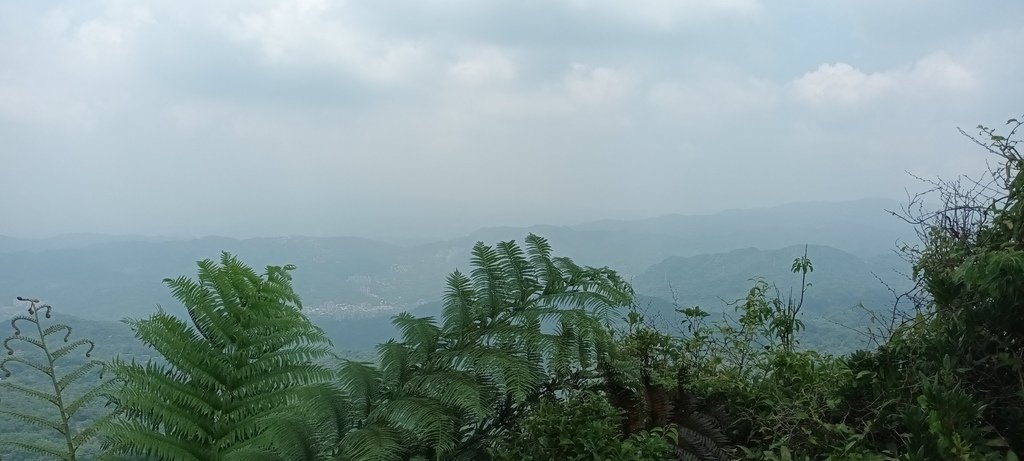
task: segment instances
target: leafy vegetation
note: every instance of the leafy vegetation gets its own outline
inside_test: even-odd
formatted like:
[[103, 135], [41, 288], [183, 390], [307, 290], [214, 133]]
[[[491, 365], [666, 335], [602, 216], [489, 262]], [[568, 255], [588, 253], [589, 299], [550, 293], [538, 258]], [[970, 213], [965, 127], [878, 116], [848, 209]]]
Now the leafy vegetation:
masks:
[[586, 461], [593, 460], [648, 461], [674, 459], [671, 448], [678, 436], [674, 429], [660, 429], [641, 432], [624, 439], [619, 435], [623, 416], [603, 395], [590, 392], [572, 392], [561, 399], [547, 398], [541, 401], [523, 421], [519, 430], [511, 437], [492, 450], [492, 455], [498, 461], [531, 461], [554, 460]]
[[[905, 219], [921, 226], [922, 245], [902, 248], [914, 265], [913, 276], [923, 288], [906, 296], [915, 302], [909, 309], [893, 309], [890, 320], [866, 334], [874, 335], [878, 347], [839, 357], [786, 347], [786, 331], [772, 326], [792, 323], [792, 309], [763, 282], [757, 282], [746, 297], [734, 305], [737, 318], [709, 324], [707, 313], [698, 308], [680, 309], [689, 335], [682, 341], [695, 370], [692, 391], [724, 406], [732, 418], [729, 434], [749, 459], [808, 459], [943, 460], [1015, 459], [1024, 447], [1024, 382], [1022, 372], [1022, 325], [1019, 320], [1022, 261], [1019, 257], [1023, 178], [1019, 174], [1022, 161], [1011, 136], [1004, 137], [982, 127], [983, 141], [977, 141], [1004, 160], [985, 180], [972, 180], [973, 188], [960, 187], [965, 183], [933, 182], [942, 206], [937, 211], [916, 207], [915, 200], [902, 212]], [[1020, 127], [1020, 121], [1010, 120], [1011, 134]]]
[[[1, 369], [16, 363], [45, 378], [54, 394], [11, 380], [0, 385], [21, 393], [16, 405], [32, 400], [50, 404], [59, 417], [31, 413], [24, 406], [2, 411], [29, 427], [54, 434], [57, 444], [38, 438], [26, 442], [6, 441], [7, 446], [48, 458], [75, 459], [91, 437], [99, 436], [110, 457], [181, 460], [283, 459], [296, 460], [730, 460], [1015, 460], [1024, 450], [1024, 237], [1024, 163], [1015, 140], [1023, 122], [1010, 119], [1006, 136], [983, 126], [974, 140], [1001, 160], [983, 179], [929, 182], [932, 194], [916, 197], [897, 214], [918, 227], [921, 243], [900, 248], [913, 267], [908, 291], [898, 292], [886, 319], [876, 315], [864, 335], [873, 347], [842, 356], [806, 348], [804, 319], [822, 269], [809, 246], [787, 266], [799, 284], [787, 290], [766, 279], [754, 279], [748, 291], [718, 314], [699, 306], [676, 306], [673, 318], [678, 334], [645, 317], [632, 286], [613, 270], [579, 265], [567, 257], [554, 257], [548, 241], [531, 233], [521, 246], [513, 241], [474, 245], [469, 271], [450, 274], [439, 316], [400, 314], [392, 318], [400, 336], [379, 345], [372, 360], [337, 358], [325, 333], [304, 315], [287, 266], [270, 266], [260, 275], [228, 253], [199, 263], [198, 277], [164, 280], [187, 314], [184, 320], [162, 310], [145, 319], [128, 321], [138, 339], [159, 356], [112, 360], [113, 382], [85, 388], [73, 401], [66, 394], [81, 377], [106, 365], [89, 359], [60, 375], [58, 362], [92, 341], [68, 342], [69, 326], [40, 324], [50, 308], [31, 303], [30, 315], [17, 318]], [[109, 392], [113, 405], [109, 420], [94, 414], [89, 423], [75, 417], [86, 404]], [[15, 354], [12, 343], [36, 347], [42, 359]], [[18, 322], [35, 325], [39, 338], [23, 335]], [[55, 349], [47, 339], [64, 333], [65, 345]], [[939, 209], [922, 206], [937, 196]]]
[[[291, 288], [290, 267], [269, 267], [262, 277], [225, 252], [219, 265], [211, 260], [200, 261], [198, 281], [182, 277], [164, 280], [185, 307], [191, 324], [161, 311], [146, 319], [129, 322], [137, 337], [160, 354], [163, 361], [131, 362], [116, 359], [112, 365], [121, 388], [116, 397], [122, 415], [106, 429], [108, 444], [114, 453], [169, 460], [254, 459], [280, 450], [280, 422], [301, 409], [297, 404], [320, 393], [316, 386], [332, 381], [332, 371], [316, 362], [331, 355], [329, 344], [321, 331], [299, 312], [301, 301]], [[286, 460], [285, 453], [275, 453]]]
[[[82, 378], [92, 372], [101, 371], [105, 366], [103, 362], [90, 358], [96, 343], [88, 339], [71, 340], [72, 328], [66, 324], [54, 323], [44, 326], [45, 320], [52, 317], [52, 307], [36, 300], [17, 298], [30, 303], [27, 315], [19, 315], [10, 322], [14, 333], [3, 341], [7, 354], [0, 362], [0, 371], [4, 380], [0, 382], [0, 387], [21, 402], [34, 402], [46, 410], [36, 413], [25, 411], [25, 405], [20, 408], [0, 409], [0, 415], [19, 422], [35, 431], [19, 436], [15, 434], [0, 434], [0, 446], [48, 458], [70, 461], [81, 459], [96, 447], [89, 445], [98, 435], [97, 429], [116, 413], [110, 411], [96, 415], [89, 415], [108, 390], [109, 380], [90, 386], [80, 386]], [[17, 367], [44, 377], [43, 382], [11, 381], [12, 371], [7, 367]], [[73, 354], [81, 353], [84, 348], [84, 360], [72, 361]]]
[[[753, 279], [766, 281], [773, 297], [789, 298], [788, 288], [776, 294], [774, 284], [797, 287], [801, 285], [801, 274], [791, 272], [792, 262], [807, 253], [812, 259], [815, 271], [808, 275], [813, 287], [807, 290], [799, 319], [804, 324], [798, 338], [804, 347], [827, 353], [842, 354], [875, 345], [862, 331], [871, 324], [871, 317], [887, 318], [896, 301], [895, 297], [912, 289], [915, 282], [906, 276], [912, 272], [911, 264], [890, 250], [889, 254], [871, 258], [864, 258], [829, 247], [818, 245], [796, 245], [773, 250], [739, 249], [728, 253], [669, 258], [638, 275], [632, 281], [636, 292], [655, 296], [672, 302], [651, 306], [641, 303], [641, 310], [652, 324], [665, 331], [685, 335], [685, 328], [681, 329], [675, 307], [699, 305], [712, 316], [709, 320], [722, 321], [722, 314], [732, 314], [734, 301], [745, 298]], [[901, 298], [899, 308], [910, 307], [909, 299]]]
[[359, 411], [353, 416], [363, 424], [350, 439], [348, 451], [373, 459], [421, 456], [430, 459], [475, 459], [483, 446], [512, 426], [539, 394], [546, 382], [557, 381], [571, 371], [593, 367], [607, 342], [601, 322], [614, 307], [629, 303], [631, 290], [612, 270], [581, 267], [566, 258], [552, 258], [546, 241], [536, 236], [528, 237], [526, 253], [511, 241], [491, 247], [479, 243], [474, 249], [473, 270], [469, 275], [455, 272], [449, 278], [441, 322], [404, 314], [394, 318], [402, 337], [379, 346], [379, 366], [349, 361], [341, 368], [341, 383]]

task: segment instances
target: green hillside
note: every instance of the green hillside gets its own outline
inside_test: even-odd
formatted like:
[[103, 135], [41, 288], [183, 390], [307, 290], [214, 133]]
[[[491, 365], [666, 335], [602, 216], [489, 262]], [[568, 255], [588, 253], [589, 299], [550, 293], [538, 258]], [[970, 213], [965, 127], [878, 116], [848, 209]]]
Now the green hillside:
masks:
[[[909, 265], [894, 254], [865, 259], [832, 247], [811, 245], [806, 249], [815, 269], [808, 279], [812, 285], [807, 292], [803, 320], [808, 323], [808, 339], [815, 346], [827, 349], [851, 349], [864, 339], [847, 327], [861, 330], [868, 320], [865, 308], [883, 315], [893, 304], [896, 298], [886, 285], [901, 293], [913, 285], [903, 274], [909, 274]], [[756, 278], [762, 278], [776, 284], [783, 296], [788, 295], [790, 288], [799, 289], [800, 277], [790, 271], [792, 260], [803, 255], [804, 246], [797, 245], [774, 250], [742, 249], [726, 253], [669, 258], [651, 267], [632, 280], [637, 292], [674, 302], [683, 307], [698, 305], [709, 311], [733, 312], [728, 303], [744, 297]]]
[[[143, 315], [158, 306], [180, 313], [180, 308], [165, 290], [162, 279], [188, 273], [196, 261], [223, 250], [242, 255], [255, 266], [284, 262], [297, 265], [295, 286], [309, 315], [325, 328], [341, 349], [366, 350], [396, 334], [389, 318], [403, 311], [436, 316], [445, 274], [468, 263], [474, 242], [521, 239], [527, 228], [488, 228], [460, 238], [413, 246], [394, 245], [367, 239], [296, 237], [237, 239], [218, 237], [182, 240], [165, 240], [93, 235], [74, 235], [42, 239], [4, 239], [0, 249], [0, 301], [28, 294], [42, 297], [82, 318], [110, 321]], [[576, 226], [535, 226], [528, 229], [543, 235], [570, 257], [589, 265], [614, 267], [633, 281], [641, 303], [650, 306], [651, 315], [671, 324], [675, 316], [672, 300], [683, 306], [698, 304], [714, 311], [745, 293], [753, 277], [765, 277], [787, 288], [793, 279], [787, 267], [802, 247], [786, 245], [812, 243], [810, 255], [816, 266], [806, 315], [813, 326], [811, 336], [828, 339], [828, 347], [842, 347], [854, 340], [848, 330], [835, 331], [834, 321], [853, 327], [865, 323], [864, 313], [853, 308], [858, 302], [875, 309], [891, 304], [891, 294], [871, 275], [875, 272], [897, 287], [905, 281], [891, 271], [904, 263], [891, 255], [892, 243], [908, 232], [893, 230], [899, 221], [884, 214], [896, 204], [875, 199], [851, 202], [795, 204], [776, 208], [731, 211], [709, 215], [673, 215], [641, 220], [593, 222]], [[783, 250], [732, 250], [753, 245]]]

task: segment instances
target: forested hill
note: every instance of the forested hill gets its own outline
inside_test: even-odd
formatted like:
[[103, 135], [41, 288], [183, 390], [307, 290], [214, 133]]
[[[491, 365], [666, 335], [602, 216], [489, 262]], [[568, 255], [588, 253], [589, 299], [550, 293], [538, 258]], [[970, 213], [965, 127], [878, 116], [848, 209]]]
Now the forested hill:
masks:
[[[800, 277], [790, 271], [793, 260], [803, 255], [805, 247], [800, 244], [779, 249], [763, 250], [752, 248], [734, 250], [727, 253], [711, 254], [688, 257], [672, 257], [652, 266], [632, 280], [637, 292], [666, 299], [676, 299], [684, 305], [698, 304], [711, 309], [721, 305], [721, 299], [736, 299], [744, 296], [753, 279], [762, 278], [775, 283], [785, 291], [791, 286], [799, 286]], [[872, 306], [891, 304], [892, 295], [876, 276], [892, 283], [893, 288], [904, 290], [910, 288], [908, 279], [895, 271], [903, 269], [906, 263], [895, 255], [865, 259], [829, 246], [811, 245], [806, 248], [815, 270], [808, 276], [812, 286], [807, 292], [807, 302], [823, 314], [852, 308], [851, 299]]]
[[[804, 313], [801, 319], [809, 326], [805, 337], [815, 347], [830, 350], [848, 349], [864, 339], [847, 327], [859, 329], [869, 321], [869, 312], [873, 312], [884, 318], [895, 302], [895, 293], [902, 293], [911, 288], [912, 283], [908, 276], [909, 265], [894, 253], [865, 258], [828, 246], [810, 245], [806, 247], [808, 258], [813, 262], [813, 272], [809, 273]], [[779, 249], [765, 250], [750, 248], [723, 253], [669, 258], [651, 267], [633, 279], [634, 288], [640, 293], [659, 299], [670, 300], [683, 307], [698, 305], [709, 312], [733, 310], [727, 303], [744, 297], [756, 279], [762, 279], [776, 285], [783, 297], [799, 292], [800, 276], [791, 272], [793, 260], [804, 255], [805, 245], [795, 245]], [[652, 308], [656, 315], [666, 316], [663, 304], [660, 309]]]
[[391, 276], [396, 273], [393, 267], [401, 258], [403, 248], [369, 240], [352, 238], [273, 238], [240, 240], [216, 237], [164, 242], [112, 242], [84, 247], [34, 252], [0, 252], [0, 299], [9, 300], [18, 295], [44, 296], [51, 305], [73, 306], [78, 316], [114, 319], [151, 311], [157, 305], [174, 306], [161, 280], [194, 271], [195, 261], [216, 256], [223, 250], [238, 254], [257, 267], [269, 264], [294, 264], [300, 267], [297, 287], [311, 307], [330, 301], [355, 305], [380, 305], [382, 296], [387, 296], [387, 303], [414, 306], [390, 287], [400, 290], [408, 287], [394, 283]]
[[[830, 312], [859, 303], [879, 305], [887, 294], [870, 272], [893, 275], [884, 264], [870, 262], [891, 251], [897, 238], [908, 238], [909, 229], [885, 213], [899, 204], [875, 200], [827, 204], [799, 204], [771, 209], [734, 211], [704, 216], [668, 216], [646, 220], [596, 222], [573, 227], [547, 226], [484, 229], [457, 239], [416, 246], [403, 246], [359, 238], [282, 237], [238, 240], [220, 237], [167, 241], [129, 237], [83, 235], [41, 240], [4, 239], [0, 249], [0, 309], [16, 296], [37, 296], [69, 313], [86, 318], [112, 321], [149, 314], [159, 305], [174, 312], [177, 307], [161, 280], [194, 272], [194, 262], [228, 250], [256, 267], [272, 264], [295, 264], [295, 286], [310, 314], [331, 332], [343, 348], [370, 347], [394, 333], [387, 319], [404, 310], [433, 313], [430, 305], [441, 298], [445, 275], [458, 268], [467, 268], [471, 246], [477, 241], [522, 240], [530, 231], [546, 237], [560, 252], [584, 264], [610, 267], [635, 281], [638, 293], [650, 296], [643, 301], [667, 311], [671, 298], [666, 281], [671, 281], [681, 304], [701, 304], [711, 309], [722, 306], [719, 298], [733, 299], [749, 288], [751, 277], [762, 276], [788, 284], [794, 247], [778, 251], [730, 250], [754, 246], [771, 249], [809, 243], [816, 269], [810, 311]], [[829, 282], [847, 279], [842, 289], [835, 289]], [[350, 328], [359, 334], [341, 334]]]
[[498, 228], [482, 229], [463, 239], [436, 244], [435, 248], [450, 248], [453, 242], [466, 248], [474, 242], [519, 239], [529, 231], [543, 235], [566, 254], [587, 264], [611, 267], [624, 274], [635, 275], [668, 257], [728, 252], [740, 248], [774, 249], [799, 244], [813, 244], [830, 246], [867, 258], [889, 253], [897, 241], [912, 241], [916, 239], [910, 226], [889, 214], [886, 210], [899, 210], [900, 202], [880, 199], [865, 199], [853, 201], [828, 203], [796, 203], [778, 207], [727, 211], [715, 214], [697, 215], [667, 215], [648, 219], [596, 221], [575, 226], [537, 226], [529, 228]]

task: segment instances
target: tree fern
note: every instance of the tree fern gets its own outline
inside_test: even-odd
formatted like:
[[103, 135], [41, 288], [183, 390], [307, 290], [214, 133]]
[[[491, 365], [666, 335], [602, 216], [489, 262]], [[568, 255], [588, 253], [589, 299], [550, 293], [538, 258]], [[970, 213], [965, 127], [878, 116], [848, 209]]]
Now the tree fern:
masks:
[[670, 427], [676, 431], [675, 453], [678, 460], [716, 461], [732, 459], [731, 444], [723, 432], [724, 422], [716, 412], [687, 390], [687, 362], [677, 340], [643, 323], [643, 318], [635, 314], [630, 316], [629, 333], [617, 343], [619, 347], [603, 357], [600, 366], [603, 372], [603, 386], [612, 404], [624, 412], [623, 433], [632, 434], [660, 427]]
[[[88, 339], [71, 340], [72, 329], [68, 325], [56, 323], [44, 327], [44, 319], [51, 319], [51, 306], [39, 304], [38, 300], [18, 297], [19, 301], [29, 301], [28, 315], [19, 315], [10, 322], [14, 333], [3, 341], [7, 354], [0, 362], [0, 370], [4, 379], [0, 383], [0, 388], [24, 403], [31, 403], [51, 409], [45, 414], [36, 414], [0, 407], [0, 415], [17, 420], [41, 434], [30, 439], [6, 437], [0, 433], [0, 446], [48, 458], [72, 461], [82, 458], [82, 449], [97, 436], [97, 428], [112, 412], [88, 422], [82, 421], [82, 412], [98, 403], [108, 389], [108, 380], [95, 385], [83, 385], [80, 380], [91, 372], [102, 372], [104, 363], [90, 358], [96, 344]], [[19, 366], [29, 373], [37, 373], [45, 376], [45, 383], [37, 386], [29, 385], [29, 381], [10, 382], [12, 365]], [[69, 365], [71, 369], [63, 370], [72, 354], [83, 353], [85, 361]], [[35, 336], [23, 329], [34, 330]], [[19, 345], [28, 350], [14, 349]]]
[[[525, 250], [512, 241], [490, 246], [478, 242], [472, 249], [470, 273], [456, 271], [448, 277], [441, 319], [417, 318], [405, 313], [394, 319], [402, 338], [384, 344], [379, 348], [380, 369], [351, 362], [342, 367], [342, 384], [362, 410], [353, 417], [364, 422], [362, 428], [349, 436], [365, 441], [374, 440], [393, 451], [365, 449], [365, 455], [375, 459], [417, 455], [435, 459], [475, 459], [495, 435], [515, 425], [530, 403], [537, 398], [548, 378], [565, 370], [595, 367], [599, 355], [608, 347], [605, 327], [613, 310], [631, 303], [633, 290], [612, 270], [579, 266], [567, 258], [552, 258], [550, 245], [542, 237], [528, 235]], [[394, 440], [406, 441], [399, 448]]]
[[279, 458], [290, 459], [304, 452], [313, 455], [314, 440], [294, 434], [295, 427], [312, 427], [324, 421], [296, 419], [300, 402], [327, 390], [324, 384], [333, 380], [332, 371], [317, 362], [330, 356], [332, 348], [322, 332], [300, 313], [301, 301], [291, 288], [290, 267], [269, 266], [262, 276], [225, 252], [218, 264], [210, 260], [200, 261], [197, 281], [184, 277], [164, 281], [188, 312], [188, 322], [161, 311], [143, 320], [127, 321], [141, 341], [158, 352], [163, 360], [144, 363], [116, 360], [113, 367], [122, 386], [117, 398], [124, 413], [108, 429], [111, 448], [117, 453], [169, 460], [221, 460]]

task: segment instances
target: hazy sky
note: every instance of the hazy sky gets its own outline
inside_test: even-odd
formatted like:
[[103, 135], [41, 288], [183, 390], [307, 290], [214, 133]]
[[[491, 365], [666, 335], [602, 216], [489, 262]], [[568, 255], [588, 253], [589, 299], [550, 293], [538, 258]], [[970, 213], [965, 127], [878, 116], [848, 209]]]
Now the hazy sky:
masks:
[[397, 236], [466, 230], [483, 225], [553, 223], [761, 206], [797, 201], [901, 196], [912, 182], [903, 171], [947, 176], [977, 170], [985, 156], [958, 135], [955, 128], [998, 123], [1024, 112], [1024, 2], [943, 0], [760, 1], [756, 0], [384, 0], [342, 1], [78, 0], [74, 1], [2, 0], [0, 8], [0, 234], [23, 236], [85, 231], [110, 233], [267, 235], [284, 234]]

